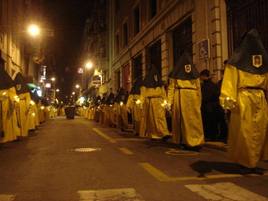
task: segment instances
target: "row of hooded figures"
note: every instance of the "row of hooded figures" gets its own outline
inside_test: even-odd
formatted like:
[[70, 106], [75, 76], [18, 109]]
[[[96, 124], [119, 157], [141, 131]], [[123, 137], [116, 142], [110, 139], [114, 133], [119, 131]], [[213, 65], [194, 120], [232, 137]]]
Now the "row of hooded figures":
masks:
[[[122, 129], [129, 129], [129, 111], [131, 114], [133, 129], [140, 137], [165, 140], [171, 138], [174, 143], [182, 145], [186, 148], [197, 150], [201, 148], [204, 143], [204, 135], [201, 111], [201, 91], [199, 74], [192, 62], [190, 55], [185, 52], [176, 64], [169, 76], [169, 83], [166, 91], [157, 69], [152, 65], [144, 79], [139, 78], [135, 81], [129, 95], [121, 88], [116, 96], [112, 93], [103, 98], [97, 97], [93, 98], [92, 103], [89, 107], [83, 109], [83, 115], [90, 119], [94, 119], [99, 122], [111, 126], [116, 126]], [[256, 170], [257, 165], [260, 160], [268, 160], [268, 137], [267, 133], [268, 117], [267, 105], [268, 83], [268, 56], [264, 47], [256, 30], [251, 30], [245, 34], [240, 44], [240, 47], [236, 49], [226, 64], [222, 82], [219, 100], [221, 107], [225, 110], [230, 111], [228, 138], [228, 152], [232, 161], [239, 164], [242, 169], [252, 170]], [[167, 111], [171, 116], [171, 132], [169, 131], [166, 119]]]
[[21, 73], [16, 73], [14, 80], [7, 73], [4, 68], [4, 62], [1, 58], [0, 69], [0, 144], [13, 141], [20, 139], [29, 135], [30, 131], [34, 131], [39, 125], [47, 120], [52, 117], [56, 116], [55, 109], [50, 106], [48, 106], [45, 102], [40, 100], [36, 93], [34, 94], [30, 93], [29, 87], [27, 85], [24, 78]]

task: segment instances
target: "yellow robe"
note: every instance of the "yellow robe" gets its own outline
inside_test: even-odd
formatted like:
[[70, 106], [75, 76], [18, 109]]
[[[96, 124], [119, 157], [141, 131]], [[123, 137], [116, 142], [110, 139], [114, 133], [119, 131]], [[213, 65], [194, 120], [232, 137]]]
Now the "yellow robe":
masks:
[[148, 137], [156, 139], [159, 139], [170, 134], [168, 130], [167, 125], [165, 114], [165, 108], [160, 105], [165, 101], [166, 97], [166, 93], [164, 87], [150, 88], [141, 87], [141, 100], [143, 111], [141, 125], [140, 135], [143, 137]]
[[171, 79], [168, 89], [168, 101], [172, 106], [172, 135], [174, 143], [181, 143], [191, 147], [203, 145], [204, 141], [204, 137], [202, 121], [201, 112], [201, 96], [200, 81], [199, 79], [189, 80], [179, 80]]
[[45, 108], [42, 104], [41, 106], [41, 103], [38, 103], [37, 106], [38, 114], [39, 118], [39, 122], [41, 123], [45, 122]]
[[115, 127], [120, 128], [120, 107], [119, 103], [115, 102], [113, 106], [113, 114], [114, 112], [113, 116], [113, 120]]
[[17, 135], [18, 137], [20, 135], [20, 131], [18, 127], [18, 122], [15, 109], [15, 99], [16, 93], [15, 88], [9, 88], [11, 89], [4, 90], [0, 90], [0, 99], [2, 107], [1, 115], [2, 123], [2, 130], [4, 131], [4, 135], [1, 139], [0, 137], [0, 143], [3, 143], [13, 141], [17, 139]]
[[[20, 132], [18, 116], [16, 112], [16, 108], [14, 108], [12, 115], [12, 125], [13, 133], [16, 137], [17, 139], [17, 136], [20, 136]], [[13, 105], [13, 107], [16, 107], [17, 104], [19, 104], [18, 96], [17, 96], [15, 88], [14, 87], [10, 89], [9, 88], [10, 99]]]
[[230, 65], [227, 65], [225, 71], [221, 90], [220, 101], [223, 108], [231, 110], [231, 114], [228, 139], [229, 150], [228, 151], [231, 159], [235, 162], [249, 168], [253, 168], [257, 166], [258, 161], [262, 159], [262, 156], [267, 156], [267, 154], [263, 153], [263, 149], [267, 151], [267, 147], [263, 147], [268, 145], [267, 140], [267, 125], [268, 113], [267, 102], [265, 98], [265, 92], [267, 92], [268, 78], [268, 73], [261, 75], [252, 74], [240, 70]]
[[28, 112], [30, 107], [30, 94], [28, 93], [22, 93], [24, 94], [20, 94], [19, 97], [20, 101], [18, 105], [19, 106], [18, 111], [19, 109], [19, 118], [20, 126], [21, 136], [25, 137], [28, 136], [29, 125], [30, 117], [30, 113]]
[[[140, 126], [142, 110], [137, 101], [140, 100], [140, 95], [134, 94], [130, 94], [128, 98], [127, 105], [126, 104], [127, 109], [131, 112], [132, 116], [133, 127], [136, 134], [140, 132]], [[144, 134], [144, 131], [143, 132]]]
[[10, 101], [9, 92], [10, 89], [6, 89], [8, 90], [0, 90], [0, 94], [1, 110], [1, 115], [2, 129], [3, 135], [0, 139], [0, 143], [3, 143], [15, 140], [16, 138], [16, 137], [13, 132], [12, 125], [12, 120], [13, 122], [12, 116], [11, 114], [14, 106], [12, 106], [12, 102]]
[[129, 128], [128, 117], [128, 112], [126, 104], [116, 103], [117, 105], [117, 127], [123, 130]]

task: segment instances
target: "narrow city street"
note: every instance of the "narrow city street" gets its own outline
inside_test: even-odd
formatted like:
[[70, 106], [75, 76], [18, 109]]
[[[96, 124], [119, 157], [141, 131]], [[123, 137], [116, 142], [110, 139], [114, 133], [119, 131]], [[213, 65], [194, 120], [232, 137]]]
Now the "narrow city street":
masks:
[[[62, 117], [58, 117], [47, 122], [39, 127], [29, 138], [14, 142], [0, 145], [0, 201], [98, 201], [171, 201], [202, 201], [207, 200], [214, 201], [268, 201], [268, 177], [267, 172], [263, 175], [240, 175], [238, 167], [227, 160], [225, 152], [218, 150], [204, 147], [201, 152], [181, 151], [175, 145], [135, 137], [132, 133], [120, 132], [114, 128], [106, 128], [97, 123], [77, 117], [73, 120], [68, 120]], [[268, 163], [258, 165], [263, 168], [268, 168]]]

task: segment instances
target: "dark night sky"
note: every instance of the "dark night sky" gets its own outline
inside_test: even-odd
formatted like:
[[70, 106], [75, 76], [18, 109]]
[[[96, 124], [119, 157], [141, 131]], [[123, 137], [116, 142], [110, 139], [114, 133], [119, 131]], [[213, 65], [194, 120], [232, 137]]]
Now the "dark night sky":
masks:
[[[54, 29], [54, 37], [48, 41], [48, 49], [54, 56], [55, 54], [56, 63], [55, 67], [56, 75], [58, 79], [57, 84], [61, 89], [65, 95], [69, 95], [70, 93], [73, 80], [76, 71], [80, 64], [79, 62], [80, 56], [81, 42], [85, 21], [91, 9], [90, 4], [95, 0], [44, 0], [44, 4], [43, 13], [45, 22], [48, 27]], [[66, 68], [70, 69], [67, 72]]]

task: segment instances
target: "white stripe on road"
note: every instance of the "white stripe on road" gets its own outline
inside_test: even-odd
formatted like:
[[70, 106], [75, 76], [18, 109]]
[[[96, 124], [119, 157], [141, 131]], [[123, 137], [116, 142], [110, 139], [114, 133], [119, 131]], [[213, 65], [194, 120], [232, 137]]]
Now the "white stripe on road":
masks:
[[15, 195], [1, 194], [0, 195], [0, 201], [14, 201], [15, 199]]
[[222, 182], [224, 183], [208, 184], [202, 185], [196, 184], [190, 185], [186, 185], [187, 188], [196, 193], [207, 200], [212, 201], [268, 201], [268, 198], [264, 197], [241, 187], [229, 182]]
[[116, 143], [116, 139], [113, 138], [107, 135], [99, 129], [97, 128], [93, 128], [92, 130], [98, 135], [103, 138], [107, 140], [111, 143]]
[[78, 191], [78, 193], [80, 197], [80, 201], [120, 201], [124, 200], [131, 201], [144, 201], [141, 197], [141, 196], [136, 193], [135, 189], [131, 188], [124, 188], [122, 189], [114, 189], [96, 190], [84, 190]]

